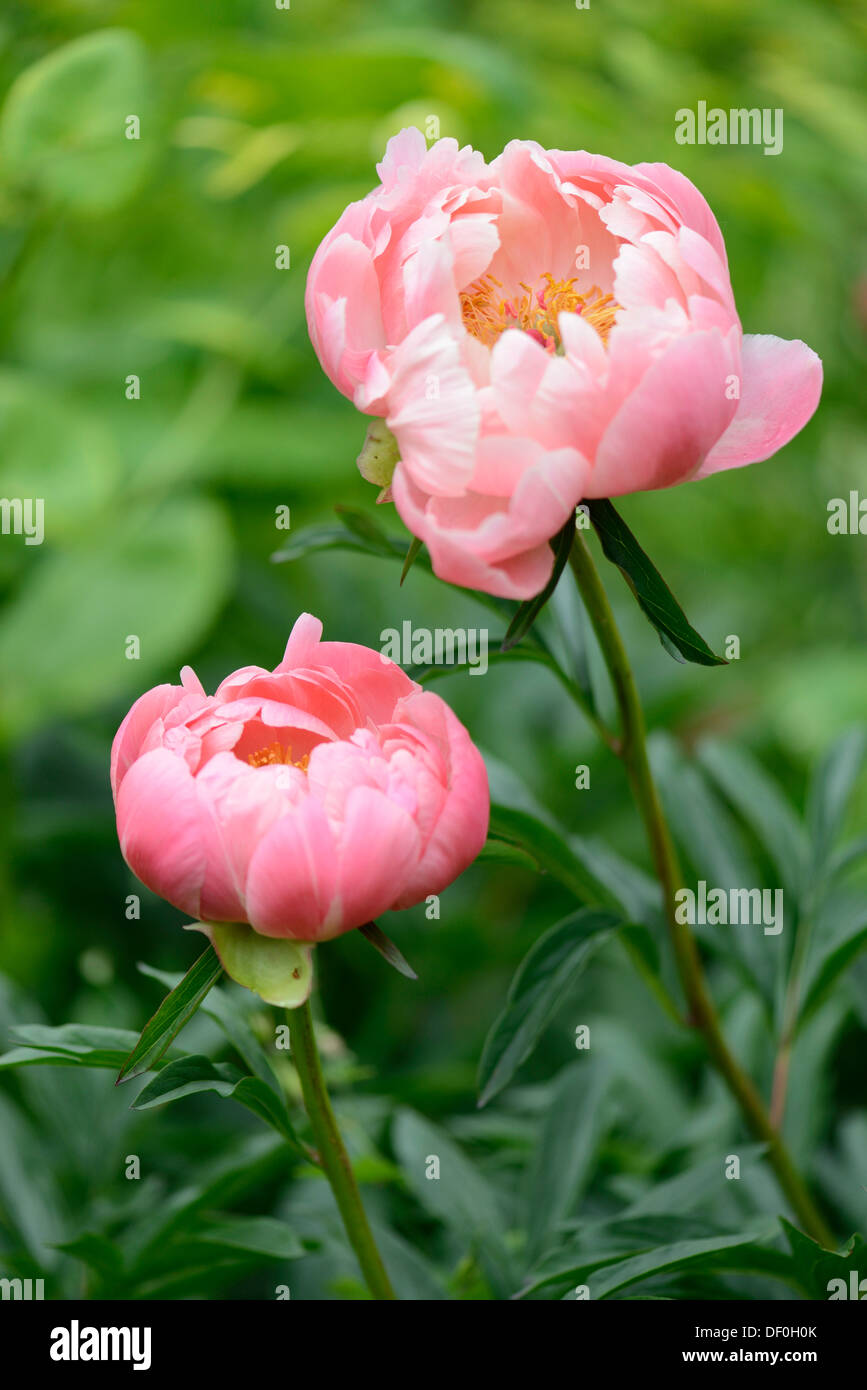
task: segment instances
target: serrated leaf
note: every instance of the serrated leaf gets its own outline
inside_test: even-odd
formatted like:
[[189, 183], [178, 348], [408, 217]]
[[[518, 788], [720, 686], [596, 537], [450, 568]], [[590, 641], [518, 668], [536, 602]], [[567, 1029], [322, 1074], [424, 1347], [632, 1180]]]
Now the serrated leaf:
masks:
[[592, 523], [607, 558], [620, 569], [645, 615], [656, 630], [664, 647], [671, 653], [672, 646], [687, 662], [711, 666], [728, 664], [724, 659], [716, 655], [690, 623], [668, 586], [609, 500], [594, 500], [587, 503]]
[[548, 931], [536, 942], [519, 967], [511, 984], [504, 1009], [492, 1027], [485, 1042], [479, 1068], [479, 1106], [485, 1105], [508, 1084], [519, 1067], [530, 1054], [565, 994], [598, 949], [611, 939], [621, 920], [615, 913], [594, 908], [584, 908], [566, 918]]
[[790, 1246], [798, 1278], [812, 1299], [827, 1300], [836, 1292], [839, 1299], [844, 1293], [839, 1287], [833, 1289], [828, 1287], [832, 1280], [842, 1280], [847, 1297], [851, 1297], [850, 1282], [854, 1273], [856, 1287], [867, 1275], [867, 1244], [860, 1234], [855, 1234], [838, 1251], [828, 1251], [797, 1228], [785, 1218], [781, 1218], [781, 1223]]
[[128, 1056], [117, 1077], [118, 1083], [135, 1077], [150, 1069], [163, 1055], [201, 1004], [207, 994], [223, 973], [222, 966], [213, 948], [210, 944], [166, 997], [143, 1030], [136, 1045]]

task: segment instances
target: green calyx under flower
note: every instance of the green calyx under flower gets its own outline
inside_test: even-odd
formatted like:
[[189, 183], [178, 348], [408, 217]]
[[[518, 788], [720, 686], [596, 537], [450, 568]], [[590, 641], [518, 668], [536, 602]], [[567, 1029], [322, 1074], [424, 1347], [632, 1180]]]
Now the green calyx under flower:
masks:
[[382, 502], [391, 500], [390, 486], [395, 468], [399, 460], [399, 447], [397, 441], [383, 419], [377, 417], [370, 421], [362, 449], [357, 459], [358, 467], [364, 479], [383, 489], [377, 501]]
[[245, 923], [196, 922], [189, 925], [188, 930], [199, 930], [208, 937], [227, 975], [236, 982], [249, 989], [269, 1004], [290, 1009], [297, 1008], [306, 1002], [312, 990], [313, 974], [312, 946], [289, 939], [262, 936]]

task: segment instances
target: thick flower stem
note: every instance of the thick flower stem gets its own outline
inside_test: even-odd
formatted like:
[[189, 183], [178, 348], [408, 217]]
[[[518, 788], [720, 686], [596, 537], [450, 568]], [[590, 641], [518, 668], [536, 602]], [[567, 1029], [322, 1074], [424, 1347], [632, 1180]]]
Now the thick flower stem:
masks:
[[299, 1075], [305, 1106], [311, 1125], [320, 1161], [330, 1184], [347, 1234], [373, 1299], [392, 1300], [396, 1298], [369, 1226], [349, 1157], [342, 1140], [326, 1087], [315, 1037], [310, 1005], [308, 1000], [302, 1006], [287, 1011], [292, 1054]]
[[768, 1157], [781, 1187], [805, 1231], [826, 1248], [834, 1249], [834, 1240], [794, 1164], [756, 1088], [729, 1049], [709, 990], [697, 945], [688, 925], [676, 919], [676, 892], [685, 885], [648, 759], [644, 716], [632, 670], [608, 598], [590, 552], [580, 533], [576, 531], [569, 561], [611, 677], [620, 716], [621, 739], [618, 751], [626, 769], [633, 795], [644, 823], [657, 875], [661, 883], [665, 914], [680, 981], [688, 1006], [688, 1022], [702, 1033], [712, 1060], [738, 1104], [753, 1135], [767, 1146]]

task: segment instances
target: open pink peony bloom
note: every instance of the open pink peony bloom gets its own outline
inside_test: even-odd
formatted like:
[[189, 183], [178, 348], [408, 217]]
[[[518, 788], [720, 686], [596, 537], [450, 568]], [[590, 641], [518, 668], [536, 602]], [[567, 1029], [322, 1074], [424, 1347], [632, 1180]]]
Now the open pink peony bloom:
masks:
[[282, 661], [273, 672], [250, 666], [228, 676], [210, 697], [190, 668], [184, 668], [181, 686], [159, 685], [137, 700], [120, 726], [112, 747], [111, 776], [121, 848], [128, 865], [145, 884], [195, 919], [246, 922], [263, 935], [311, 942], [338, 936], [389, 909], [407, 907], [445, 888], [474, 860], [486, 838], [490, 800], [484, 762], [465, 729], [440, 696], [425, 691], [379, 653], [354, 643], [320, 642], [322, 623], [306, 613], [296, 621]]
[[662, 163], [631, 166], [584, 152], [546, 151], [534, 142], [513, 141], [490, 166], [479, 153], [445, 138], [428, 148], [421, 132], [409, 128], [389, 142], [377, 189], [347, 209], [314, 255], [307, 286], [307, 315], [312, 342], [329, 377], [361, 410], [385, 418], [400, 451], [392, 483], [394, 501], [408, 528], [427, 543], [437, 575], [452, 582], [508, 597], [527, 598], [542, 589], [552, 570], [549, 542], [581, 498], [599, 498], [664, 487], [769, 457], [801, 429], [817, 407], [822, 363], [803, 342], [743, 334], [732, 293], [723, 238], [705, 199], [685, 177]]

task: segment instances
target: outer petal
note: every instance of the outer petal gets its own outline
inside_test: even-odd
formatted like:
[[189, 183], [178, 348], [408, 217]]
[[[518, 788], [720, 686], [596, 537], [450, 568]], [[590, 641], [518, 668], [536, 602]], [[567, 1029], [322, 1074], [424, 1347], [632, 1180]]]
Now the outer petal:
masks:
[[338, 901], [322, 932], [323, 938], [337, 935], [344, 931], [362, 925], [390, 908], [398, 898], [404, 883], [418, 861], [421, 847], [418, 829], [411, 815], [383, 792], [366, 787], [356, 787], [347, 798], [344, 823], [340, 832]]
[[188, 694], [184, 687], [164, 684], [149, 690], [136, 700], [121, 723], [112, 744], [110, 774], [112, 790], [116, 801], [119, 787], [129, 767], [135, 760], [152, 726], [158, 721], [162, 721]]
[[130, 767], [120, 786], [117, 799], [117, 824], [122, 853], [129, 867], [148, 887], [180, 909], [198, 918], [207, 859], [202, 828], [202, 816], [194, 780], [185, 762], [165, 749], [156, 749], [144, 755]]
[[822, 363], [816, 353], [800, 340], [784, 340], [772, 335], [744, 335], [742, 347], [742, 375], [741, 396], [735, 417], [721, 438], [708, 455], [697, 476], [701, 478], [717, 472], [766, 459], [783, 447], [809, 420], [817, 407], [822, 387]]
[[713, 331], [676, 338], [644, 374], [640, 384], [629, 394], [605, 432], [597, 452], [587, 497], [608, 497], [669, 486], [692, 476], [729, 423], [737, 403], [726, 399], [725, 378], [733, 369], [732, 350], [720, 333]]
[[313, 797], [307, 797], [274, 824], [259, 844], [251, 859], [247, 881], [247, 913], [250, 924], [263, 935], [315, 941], [322, 935], [323, 924], [332, 910], [336, 889], [336, 846], [331, 827], [323, 809]]
[[409, 876], [394, 906], [400, 908], [411, 906], [429, 894], [441, 892], [477, 857], [486, 840], [490, 810], [490, 798], [487, 773], [482, 757], [465, 728], [445, 703], [430, 692], [421, 692], [403, 702], [395, 717], [411, 723], [435, 738], [443, 745], [449, 775], [445, 801], [433, 832], [429, 837], [420, 862]]
[[320, 247], [312, 264], [306, 292], [306, 307], [311, 340], [325, 370], [337, 388], [349, 397], [363, 378], [367, 355], [385, 346], [385, 335], [382, 321], [379, 286], [371, 250], [347, 234], [340, 233]]

